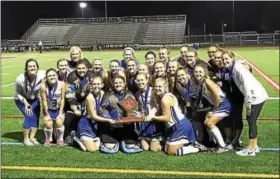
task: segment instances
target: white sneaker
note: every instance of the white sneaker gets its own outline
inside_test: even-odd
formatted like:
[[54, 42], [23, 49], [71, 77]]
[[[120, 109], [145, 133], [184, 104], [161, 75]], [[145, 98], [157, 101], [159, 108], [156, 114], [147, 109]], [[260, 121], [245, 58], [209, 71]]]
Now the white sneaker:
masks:
[[244, 147], [244, 149], [237, 152], [236, 153], [237, 155], [242, 156], [255, 156], [256, 154], [255, 155], [255, 150], [251, 151], [250, 149], [246, 147], [245, 149]]
[[30, 138], [30, 141], [35, 145], [40, 145], [40, 144], [37, 140], [36, 138]]
[[254, 148], [255, 153], [259, 153], [260, 151], [258, 146], [255, 147], [257, 148]]
[[78, 143], [81, 149], [85, 152], [86, 152], [86, 148], [84, 144], [81, 142], [79, 138], [75, 136], [73, 139], [74, 139], [74, 141]]
[[34, 144], [28, 139], [29, 140], [24, 140], [23, 144], [24, 142], [24, 145], [29, 146], [34, 146]]

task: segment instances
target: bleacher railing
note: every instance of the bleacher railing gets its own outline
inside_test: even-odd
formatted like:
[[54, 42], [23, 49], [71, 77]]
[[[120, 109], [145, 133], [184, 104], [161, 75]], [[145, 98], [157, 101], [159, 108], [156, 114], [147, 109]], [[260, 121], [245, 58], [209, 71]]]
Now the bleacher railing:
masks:
[[44, 24], [63, 23], [68, 23], [72, 24], [74, 23], [78, 24], [81, 23], [112, 23], [129, 22], [127, 23], [136, 22], [134, 23], [141, 22], [153, 22], [166, 21], [182, 21], [186, 22], [186, 15], [173, 15], [165, 16], [167, 15], [163, 15], [161, 16], [136, 16], [116, 17], [109, 17], [89, 18], [72, 18], [52, 19], [40, 19], [38, 20], [38, 24]]
[[39, 24], [38, 19], [28, 30], [22, 37], [21, 39], [24, 40], [26, 40], [29, 35], [35, 30], [36, 30], [36, 29]]

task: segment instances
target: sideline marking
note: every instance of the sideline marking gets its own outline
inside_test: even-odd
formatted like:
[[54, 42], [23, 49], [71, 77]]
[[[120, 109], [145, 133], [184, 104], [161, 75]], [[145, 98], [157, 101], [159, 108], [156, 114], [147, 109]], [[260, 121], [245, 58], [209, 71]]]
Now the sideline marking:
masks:
[[266, 74], [259, 68], [251, 62], [243, 57], [237, 53], [234, 53], [237, 55], [248, 63], [253, 69], [257, 71], [258, 74], [259, 72], [259, 75], [263, 77], [271, 86], [279, 92], [280, 91], [279, 84]]
[[79, 172], [100, 173], [124, 173], [137, 174], [141, 173], [146, 174], [150, 174], [171, 175], [176, 175], [197, 176], [206, 176], [233, 177], [239, 177], [260, 178], [279, 178], [279, 175], [275, 174], [256, 174], [242, 173], [238, 173], [208, 172], [195, 172], [175, 171], [168, 171], [158, 170], [156, 171], [152, 170], [148, 170], [128, 169], [114, 169], [94, 168], [76, 168], [56, 167], [49, 167], [19, 166], [1, 166], [2, 169], [19, 170], [25, 170], [46, 171], [53, 171], [74, 172]]
[[[2, 88], [14, 85], [16, 83], [9, 83], [11, 84], [2, 85]], [[2, 97], [1, 98], [2, 100]]]

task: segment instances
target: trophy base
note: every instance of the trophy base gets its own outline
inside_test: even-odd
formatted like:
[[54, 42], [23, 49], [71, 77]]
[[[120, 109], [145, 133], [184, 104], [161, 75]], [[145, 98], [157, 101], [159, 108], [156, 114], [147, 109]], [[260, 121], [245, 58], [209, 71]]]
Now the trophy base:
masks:
[[144, 121], [144, 118], [136, 117], [124, 117], [118, 120], [116, 120], [116, 123], [127, 123], [140, 122]]

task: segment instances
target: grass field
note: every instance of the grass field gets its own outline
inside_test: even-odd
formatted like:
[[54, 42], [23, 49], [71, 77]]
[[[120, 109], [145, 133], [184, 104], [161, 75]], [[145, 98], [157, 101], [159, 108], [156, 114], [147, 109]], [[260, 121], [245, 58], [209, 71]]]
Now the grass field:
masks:
[[[193, 178], [211, 178], [222, 177], [258, 178], [262, 177], [279, 178], [279, 152], [271, 151], [263, 151], [255, 157], [239, 157], [233, 151], [221, 154], [207, 153], [202, 153], [180, 157], [167, 156], [163, 153], [157, 153], [147, 152], [131, 155], [124, 154], [120, 152], [114, 155], [105, 155], [98, 152], [94, 153], [85, 153], [77, 149], [69, 147], [59, 148], [56, 147], [46, 148], [39, 146], [34, 147], [12, 146], [2, 145], [2, 152], [1, 156], [2, 164], [2, 177], [5, 178], [100, 178], [156, 178], [160, 177]], [[56, 60], [63, 57], [68, 57], [68, 52], [45, 52], [41, 54], [36, 53], [10, 53], [2, 54], [2, 57], [15, 57], [2, 59], [2, 97], [11, 97], [14, 93], [14, 83], [17, 76], [23, 72], [25, 60], [29, 58], [34, 58], [38, 60], [41, 69], [46, 69], [52, 67], [56, 67]], [[254, 64], [258, 67], [275, 81], [279, 82], [279, 50], [273, 48], [268, 50], [261, 48], [235, 48], [234, 51]], [[263, 148], [279, 148], [279, 120], [276, 121], [258, 120], [259, 142], [259, 146]], [[1, 122], [1, 142], [18, 142], [22, 140], [22, 125], [23, 119], [10, 119], [2, 117]], [[85, 52], [84, 56], [90, 60], [96, 57], [100, 57], [104, 59], [104, 68], [108, 68], [108, 63], [112, 58], [122, 59], [122, 51], [105, 51], [103, 52]], [[279, 100], [267, 100], [260, 116], [264, 118], [279, 118]], [[1, 101], [2, 105], [1, 116], [16, 115], [20, 115], [19, 111], [16, 107], [13, 100], [3, 99]], [[270, 97], [279, 97], [279, 92], [254, 71], [254, 74], [257, 78], [265, 87]], [[243, 142], [247, 144], [248, 133], [247, 122], [244, 120]], [[136, 56], [139, 61], [143, 62], [145, 51], [137, 51]], [[205, 49], [200, 49], [198, 52], [201, 59], [208, 59]], [[43, 132], [41, 124], [38, 134], [39, 140], [43, 138]], [[177, 56], [180, 50], [172, 50], [171, 57]]]

